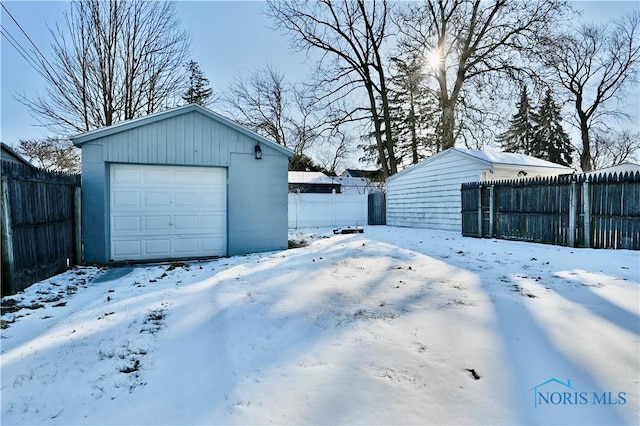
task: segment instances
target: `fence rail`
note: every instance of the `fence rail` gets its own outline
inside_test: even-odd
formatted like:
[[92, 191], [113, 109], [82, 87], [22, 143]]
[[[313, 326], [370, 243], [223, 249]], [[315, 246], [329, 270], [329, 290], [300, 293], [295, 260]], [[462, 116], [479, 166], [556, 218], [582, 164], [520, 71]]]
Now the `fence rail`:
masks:
[[513, 239], [576, 247], [640, 249], [640, 171], [635, 173], [567, 176], [521, 180], [467, 183], [462, 185], [462, 232], [464, 236], [487, 238]]
[[56, 274], [75, 264], [80, 263], [80, 214], [80, 176], [51, 172], [2, 161], [1, 170], [0, 200], [2, 215], [1, 225], [2, 251], [2, 295], [13, 294], [36, 282]]

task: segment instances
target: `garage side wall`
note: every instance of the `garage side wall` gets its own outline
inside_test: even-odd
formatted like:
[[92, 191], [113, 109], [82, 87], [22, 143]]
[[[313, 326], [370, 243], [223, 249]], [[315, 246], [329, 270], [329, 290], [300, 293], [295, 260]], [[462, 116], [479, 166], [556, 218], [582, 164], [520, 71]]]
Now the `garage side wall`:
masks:
[[81, 189], [82, 197], [82, 238], [84, 263], [102, 263], [107, 261], [108, 257], [109, 230], [108, 208], [109, 174], [108, 167], [103, 158], [103, 146], [99, 143], [93, 143], [82, 146], [82, 185]]
[[232, 153], [229, 171], [228, 209], [229, 251], [230, 256], [241, 254], [286, 249], [288, 244], [287, 223], [287, 190], [288, 186], [287, 169], [288, 158], [283, 155], [263, 155], [262, 160], [256, 160], [253, 155], [239, 154]]
[[482, 168], [487, 166], [481, 163], [471, 160], [453, 152], [433, 159], [433, 161], [417, 166], [400, 175], [391, 179], [387, 183], [387, 225], [393, 226], [461, 231], [461, 183], [480, 180]]

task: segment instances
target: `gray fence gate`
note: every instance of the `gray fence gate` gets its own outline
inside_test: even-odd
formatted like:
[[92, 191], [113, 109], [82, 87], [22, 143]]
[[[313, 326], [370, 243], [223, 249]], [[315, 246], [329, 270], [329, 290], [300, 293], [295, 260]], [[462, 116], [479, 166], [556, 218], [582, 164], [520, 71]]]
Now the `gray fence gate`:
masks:
[[385, 193], [381, 192], [376, 192], [368, 195], [368, 225], [386, 225], [386, 197]]

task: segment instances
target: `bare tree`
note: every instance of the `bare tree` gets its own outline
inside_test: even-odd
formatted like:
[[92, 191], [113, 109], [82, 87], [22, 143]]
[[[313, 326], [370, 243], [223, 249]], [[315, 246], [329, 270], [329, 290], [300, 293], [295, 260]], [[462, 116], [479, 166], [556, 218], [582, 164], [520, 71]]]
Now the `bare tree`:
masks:
[[545, 39], [541, 53], [542, 61], [552, 72], [556, 80], [570, 94], [577, 118], [577, 124], [581, 135], [580, 164], [583, 171], [591, 171], [593, 164], [592, 141], [589, 133], [593, 127], [601, 124], [604, 117], [620, 116], [622, 112], [607, 108], [609, 103], [625, 93], [626, 84], [635, 81], [637, 66], [640, 61], [640, 14], [636, 11], [606, 25], [585, 25]]
[[357, 93], [364, 91], [365, 102], [346, 110], [335, 123], [366, 120], [372, 124], [378, 154], [384, 173], [388, 176], [397, 172], [397, 166], [394, 150], [385, 72], [385, 64], [382, 51], [389, 34], [389, 6], [386, 0], [345, 0], [339, 1], [321, 0], [313, 2], [281, 1], [269, 1], [269, 13], [275, 21], [278, 28], [291, 35], [293, 45], [301, 50], [315, 50], [322, 53], [317, 75], [319, 85], [324, 86], [327, 90], [320, 100], [332, 104], [350, 97], [355, 98]]
[[291, 149], [298, 155], [311, 155], [311, 149], [319, 148], [324, 158], [330, 150], [332, 156], [343, 157], [348, 152], [344, 148], [344, 141], [340, 141], [340, 135], [326, 111], [320, 110], [313, 88], [307, 85], [297, 85], [287, 82], [283, 73], [270, 66], [266, 66], [251, 73], [247, 78], [239, 77], [221, 97], [220, 106], [236, 121], [250, 129]]
[[630, 161], [640, 161], [640, 132], [632, 132], [627, 130], [619, 132], [606, 131], [606, 132], [595, 130], [591, 136], [592, 153], [591, 162], [592, 170], [595, 170], [624, 163]]
[[326, 142], [318, 151], [319, 163], [323, 171], [331, 175], [337, 175], [337, 170], [345, 166], [345, 159], [352, 151], [352, 141], [349, 135], [337, 130], [327, 138]]
[[19, 140], [18, 152], [38, 167], [50, 171], [54, 171], [72, 173], [79, 173], [81, 168], [81, 161], [79, 149], [74, 146], [70, 140], [64, 139], [47, 138], [42, 140]]
[[252, 72], [247, 79], [239, 76], [227, 92], [222, 95], [222, 105], [237, 122], [264, 136], [269, 138], [281, 145], [293, 148], [292, 143], [287, 136], [287, 121], [290, 114], [293, 87], [286, 83], [283, 74], [270, 66]]
[[[494, 0], [490, 1], [474, 0], [427, 0], [421, 3], [408, 3], [399, 16], [398, 22], [402, 32], [404, 45], [407, 49], [420, 51], [430, 60], [428, 71], [436, 81], [441, 117], [441, 150], [454, 147], [461, 125], [455, 121], [460, 108], [468, 108], [474, 113], [486, 116], [486, 111], [478, 103], [469, 104], [473, 97], [467, 87], [473, 84], [473, 92], [486, 94], [486, 99], [494, 98], [499, 80], [505, 77], [512, 78], [519, 73], [526, 72], [524, 54], [530, 51], [538, 35], [546, 32], [565, 6], [562, 0]], [[474, 107], [481, 108], [473, 112]]]
[[51, 60], [40, 57], [39, 70], [47, 85], [46, 95], [31, 100], [21, 95], [18, 99], [28, 107], [41, 123], [66, 132], [86, 131], [154, 112], [179, 102], [179, 90], [183, 87], [182, 65], [188, 56], [189, 38], [185, 31], [180, 30], [173, 3], [130, 0], [106, 1], [94, 0], [72, 1], [70, 12], [65, 13], [66, 32], [57, 25], [55, 31], [51, 30], [53, 54]]

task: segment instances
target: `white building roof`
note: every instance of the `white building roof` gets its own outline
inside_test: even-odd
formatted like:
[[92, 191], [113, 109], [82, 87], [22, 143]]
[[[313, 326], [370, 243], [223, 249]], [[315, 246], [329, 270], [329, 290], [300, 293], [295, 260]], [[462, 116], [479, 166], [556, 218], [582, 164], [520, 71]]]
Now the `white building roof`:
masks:
[[584, 174], [591, 175], [600, 174], [621, 173], [632, 172], [636, 172], [640, 171], [640, 165], [632, 162], [626, 162], [621, 164], [600, 169], [591, 171]]
[[339, 182], [336, 182], [330, 177], [321, 172], [288, 171], [288, 183], [293, 184], [335, 184]]
[[544, 160], [522, 154], [515, 153], [499, 152], [474, 150], [463, 148], [452, 148], [452, 149], [490, 163], [495, 164], [535, 167], [557, 168], [571, 170], [570, 168]]
[[504, 166], [517, 168], [521, 168], [525, 171], [544, 170], [553, 170], [555, 174], [568, 174], [573, 173], [573, 169], [568, 167], [522, 154], [488, 151], [474, 150], [463, 148], [451, 148], [438, 153], [387, 178], [387, 182], [390, 182], [417, 169], [425, 167], [441, 158], [449, 156], [456, 156], [470, 159], [473, 162], [480, 163], [484, 167], [490, 170], [497, 166]]

